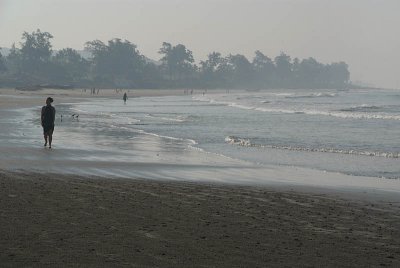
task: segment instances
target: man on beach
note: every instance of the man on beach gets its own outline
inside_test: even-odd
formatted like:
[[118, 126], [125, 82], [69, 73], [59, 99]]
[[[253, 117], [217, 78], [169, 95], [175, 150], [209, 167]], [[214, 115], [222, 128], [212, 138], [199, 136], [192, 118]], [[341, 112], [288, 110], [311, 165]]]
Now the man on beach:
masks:
[[126, 92], [125, 92], [123, 96], [124, 103], [125, 105], [128, 98]]
[[55, 115], [56, 111], [54, 107], [50, 104], [54, 101], [53, 100], [50, 96], [46, 100], [46, 106], [43, 106], [41, 112], [41, 124], [43, 128], [43, 133], [45, 142], [44, 146], [46, 147], [48, 142], [49, 148], [51, 148], [52, 141], [52, 137], [54, 129]]

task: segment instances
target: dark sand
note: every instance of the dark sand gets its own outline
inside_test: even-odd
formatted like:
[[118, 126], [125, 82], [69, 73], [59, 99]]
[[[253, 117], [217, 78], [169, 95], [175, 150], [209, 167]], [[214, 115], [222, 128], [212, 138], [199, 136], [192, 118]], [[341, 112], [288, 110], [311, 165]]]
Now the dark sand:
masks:
[[266, 188], [225, 185], [213, 185], [179, 182], [167, 182], [140, 180], [113, 180], [56, 175], [24, 174], [0, 172], [0, 267], [62, 267], [66, 266], [81, 267], [300, 267], [400, 267], [400, 222], [399, 203], [385, 203], [351, 200], [332, 195], [312, 193], [304, 193]]

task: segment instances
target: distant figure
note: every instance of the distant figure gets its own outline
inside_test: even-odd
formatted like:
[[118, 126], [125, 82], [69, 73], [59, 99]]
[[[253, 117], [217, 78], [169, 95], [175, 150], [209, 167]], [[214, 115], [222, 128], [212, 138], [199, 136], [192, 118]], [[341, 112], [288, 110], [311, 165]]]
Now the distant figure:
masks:
[[125, 92], [123, 96], [124, 104], [126, 104], [126, 101], [128, 98], [126, 93]]
[[50, 97], [49, 96], [46, 100], [46, 106], [43, 106], [41, 112], [41, 124], [43, 128], [43, 133], [45, 142], [44, 146], [46, 147], [48, 142], [51, 149], [53, 130], [54, 132], [54, 126], [56, 110], [55, 109], [51, 104], [54, 100]]

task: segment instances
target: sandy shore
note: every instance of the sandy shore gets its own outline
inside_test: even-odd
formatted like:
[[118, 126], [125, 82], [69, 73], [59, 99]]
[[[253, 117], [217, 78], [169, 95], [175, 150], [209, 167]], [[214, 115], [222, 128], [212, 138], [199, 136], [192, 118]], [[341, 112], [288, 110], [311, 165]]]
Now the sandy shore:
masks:
[[[118, 98], [122, 100], [123, 95], [126, 91], [128, 95], [128, 102], [129, 98], [144, 97], [169, 96], [183, 95], [184, 93], [182, 89], [138, 89], [122, 90], [116, 93], [115, 89], [100, 89], [99, 94], [91, 95], [90, 93], [90, 89], [72, 89], [45, 89], [34, 91], [24, 91], [12, 89], [0, 88], [0, 101], [2, 109], [30, 107], [34, 105], [44, 105], [46, 98], [50, 96], [54, 98], [55, 104], [65, 101], [73, 102], [74, 101], [81, 101], [86, 98], [92, 99], [95, 98]], [[17, 98], [18, 96], [25, 97], [31, 97], [30, 99], [26, 98]], [[193, 92], [196, 93], [202, 92], [200, 89]], [[212, 92], [220, 92], [216, 90]], [[9, 97], [13, 95], [13, 99]]]
[[47, 175], [0, 172], [0, 263], [5, 267], [47, 266], [52, 267], [72, 266], [77, 267], [293, 267], [376, 267], [381, 266], [400, 267], [400, 222], [399, 203], [381, 203], [343, 199], [333, 195], [304, 193], [268, 188], [143, 180], [112, 180], [61, 175]]

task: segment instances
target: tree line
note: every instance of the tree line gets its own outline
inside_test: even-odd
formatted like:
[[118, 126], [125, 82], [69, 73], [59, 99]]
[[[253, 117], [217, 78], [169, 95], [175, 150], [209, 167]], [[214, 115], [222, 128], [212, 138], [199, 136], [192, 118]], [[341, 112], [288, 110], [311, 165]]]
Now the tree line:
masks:
[[339, 62], [328, 64], [323, 64], [311, 57], [307, 59], [292, 58], [284, 52], [272, 59], [265, 55], [260, 51], [255, 52], [254, 58], [250, 60], [243, 55], [237, 54], [224, 56], [217, 52], [210, 53], [206, 59], [196, 64], [192, 52], [183, 44], [174, 45], [164, 42], [159, 50], [160, 57], [159, 61], [154, 61], [141, 54], [136, 45], [127, 40], [123, 40], [116, 38], [105, 43], [99, 40], [86, 42], [84, 51], [87, 56], [71, 48], [66, 48], [56, 51], [52, 49], [51, 40], [54, 36], [47, 32], [43, 32], [38, 29], [32, 33], [24, 32], [18, 48], [13, 44], [7, 57], [0, 54], [0, 86], [20, 86], [45, 84], [70, 85], [76, 87], [133, 88], [241, 88], [253, 89], [274, 88], [341, 88], [349, 86], [350, 74], [346, 62]]

